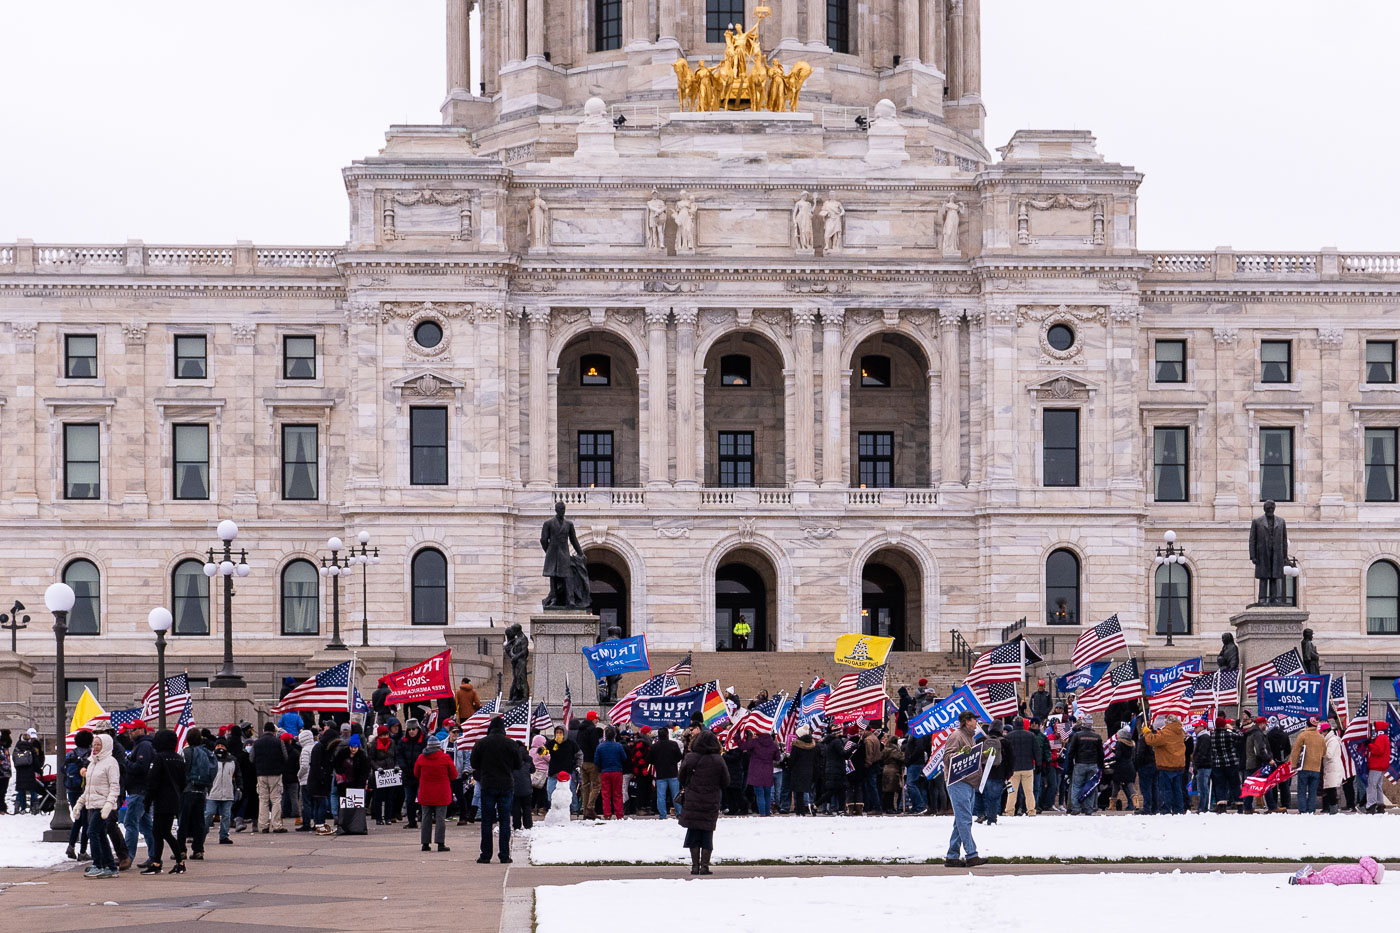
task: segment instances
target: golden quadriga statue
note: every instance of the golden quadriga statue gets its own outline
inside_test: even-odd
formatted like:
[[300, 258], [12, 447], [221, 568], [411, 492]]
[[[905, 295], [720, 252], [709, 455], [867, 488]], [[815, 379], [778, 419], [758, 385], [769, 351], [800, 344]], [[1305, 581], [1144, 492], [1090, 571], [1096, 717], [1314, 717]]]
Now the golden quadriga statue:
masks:
[[[686, 58], [680, 58], [672, 65], [677, 77], [679, 103], [682, 111], [748, 110], [753, 111], [797, 111], [801, 87], [813, 70], [806, 61], [795, 61], [788, 70], [775, 58], [766, 58], [761, 48], [757, 23], [745, 33], [740, 25], [731, 25], [725, 32], [725, 54], [722, 62], [712, 68], [701, 58], [693, 71]], [[760, 23], [770, 10], [760, 5], [755, 11]]]

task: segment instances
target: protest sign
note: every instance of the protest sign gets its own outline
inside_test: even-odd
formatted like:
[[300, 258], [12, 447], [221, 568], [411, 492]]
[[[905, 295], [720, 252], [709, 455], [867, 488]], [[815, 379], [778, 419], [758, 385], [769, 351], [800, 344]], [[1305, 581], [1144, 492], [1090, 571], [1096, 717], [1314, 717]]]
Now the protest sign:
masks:
[[1200, 674], [1202, 669], [1202, 662], [1200, 658], [1196, 658], [1181, 662], [1171, 667], [1158, 669], [1148, 669], [1144, 676], [1144, 687], [1147, 697], [1153, 697], [1172, 685], [1185, 674]]
[[650, 670], [649, 658], [644, 634], [626, 638], [610, 639], [595, 645], [583, 646], [581, 650], [594, 675], [598, 679], [630, 672], [645, 672]]
[[942, 701], [929, 707], [917, 716], [909, 720], [908, 731], [910, 735], [919, 737], [943, 731], [957, 724], [959, 714], [965, 710], [974, 712], [980, 722], [990, 722], [992, 718], [988, 713], [971, 689], [964, 685], [960, 687]]
[[689, 722], [692, 714], [702, 710], [707, 690], [702, 688], [671, 696], [649, 697], [638, 697], [633, 700], [631, 711], [632, 722], [636, 726], [648, 726], [655, 729], [685, 724]]
[[955, 755], [944, 761], [947, 773], [947, 783], [952, 784], [966, 779], [976, 774], [982, 769], [985, 747], [982, 743], [978, 743], [964, 752]]
[[1327, 714], [1329, 691], [1328, 676], [1291, 675], [1259, 678], [1258, 686], [1259, 712], [1266, 717], [1272, 715], [1306, 718], [1312, 716], [1324, 719]]

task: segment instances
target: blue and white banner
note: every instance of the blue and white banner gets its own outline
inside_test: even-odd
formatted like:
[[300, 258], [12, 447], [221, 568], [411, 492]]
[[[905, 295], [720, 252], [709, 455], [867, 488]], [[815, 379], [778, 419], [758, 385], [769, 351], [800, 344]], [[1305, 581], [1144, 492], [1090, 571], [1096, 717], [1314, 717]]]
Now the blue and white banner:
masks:
[[1106, 660], [1096, 662], [1074, 670], [1064, 676], [1057, 678], [1056, 685], [1059, 693], [1070, 693], [1076, 690], [1092, 688], [1108, 669], [1112, 662]]
[[646, 646], [645, 634], [626, 638], [612, 639], [590, 646], [583, 646], [581, 650], [596, 678], [600, 679], [629, 672], [645, 672], [650, 670], [649, 658]]
[[1261, 677], [1258, 684], [1259, 713], [1264, 716], [1317, 717], [1324, 720], [1327, 715], [1329, 696], [1329, 676], [1290, 675], [1286, 676]]
[[693, 713], [700, 712], [707, 692], [704, 687], [673, 696], [639, 697], [632, 702], [631, 715], [633, 725], [660, 728], [688, 724]]
[[964, 711], [973, 711], [981, 722], [990, 722], [992, 718], [970, 688], [964, 685], [960, 687], [942, 701], [929, 707], [916, 717], [909, 720], [908, 729], [910, 735], [918, 737], [935, 734], [957, 724], [959, 714]]
[[1202, 661], [1199, 657], [1181, 662], [1171, 667], [1159, 669], [1148, 669], [1144, 676], [1144, 688], [1147, 697], [1151, 698], [1174, 683], [1185, 674], [1192, 674], [1199, 675], [1202, 671]]
[[953, 756], [945, 762], [947, 770], [947, 783], [952, 784], [965, 780], [981, 770], [984, 758], [985, 747], [981, 742], [961, 753]]

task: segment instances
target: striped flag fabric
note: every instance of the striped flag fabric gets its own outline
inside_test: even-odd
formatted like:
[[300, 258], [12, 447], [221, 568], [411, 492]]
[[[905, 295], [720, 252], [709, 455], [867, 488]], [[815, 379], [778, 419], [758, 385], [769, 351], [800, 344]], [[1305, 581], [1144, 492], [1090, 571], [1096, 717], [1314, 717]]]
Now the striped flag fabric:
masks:
[[536, 704], [531, 719], [530, 728], [538, 733], [549, 735], [553, 732], [554, 724], [546, 703], [542, 701]]
[[1296, 647], [1264, 663], [1248, 668], [1245, 673], [1245, 693], [1247, 697], [1256, 695], [1258, 681], [1263, 677], [1286, 676], [1303, 671], [1302, 659]]
[[[1236, 701], [1238, 696], [1239, 670], [1228, 670], [1209, 673], [1192, 679], [1194, 690], [1191, 700], [1190, 709], [1194, 711], [1210, 710], [1221, 705], [1233, 705]], [[1213, 722], [1213, 715], [1208, 718]]]
[[1019, 681], [1025, 678], [1025, 642], [1018, 639], [999, 646], [978, 656], [963, 681], [965, 685], [970, 686], [1006, 681]]
[[972, 691], [989, 715], [995, 718], [1002, 718], [1015, 715], [1018, 710], [1016, 682], [992, 682], [974, 687]]
[[692, 653], [687, 653], [687, 655], [674, 665], [666, 670], [663, 674], [673, 678], [679, 684], [688, 681], [692, 674]]
[[1184, 719], [1189, 715], [1196, 692], [1196, 678], [1191, 676], [1182, 676], [1170, 685], [1150, 701], [1153, 714], [1174, 715]]
[[[186, 701], [190, 696], [188, 678], [187, 674], [183, 673], [165, 678], [165, 712], [167, 717], [173, 717], [182, 714]], [[142, 718], [149, 720], [160, 718], [159, 682], [151, 685], [144, 693], [142, 699]]]
[[1142, 687], [1141, 676], [1135, 657], [1110, 669], [1097, 685], [1079, 696], [1078, 705], [1080, 709], [1091, 713], [1104, 711], [1114, 702], [1137, 699], [1142, 696]]
[[346, 661], [320, 672], [289, 691], [273, 708], [274, 715], [293, 710], [336, 711], [350, 712], [352, 700], [352, 661]]
[[887, 665], [880, 666], [843, 675], [827, 699], [824, 712], [827, 718], [836, 723], [844, 723], [859, 718], [869, 718], [878, 717], [884, 709]]
[[784, 747], [795, 735], [799, 722], [802, 690], [799, 686], [797, 695], [786, 700], [776, 728], [776, 736], [779, 745]]
[[1346, 674], [1331, 675], [1329, 689], [1329, 701], [1338, 713], [1339, 722], [1350, 723], [1349, 704], [1347, 693]]
[[485, 736], [490, 721], [497, 713], [500, 707], [501, 700], [499, 694], [495, 699], [488, 701], [475, 713], [470, 716], [460, 724], [461, 730], [457, 743], [457, 749], [466, 751], [470, 751], [478, 740]]
[[727, 706], [719, 690], [719, 680], [714, 680], [707, 685], [705, 696], [702, 706], [702, 713], [704, 728], [713, 730], [722, 725], [722, 723], [731, 719]]
[[1076, 640], [1072, 653], [1071, 663], [1074, 668], [1081, 668], [1118, 650], [1127, 651], [1127, 643], [1116, 612], [1103, 622], [1086, 631]]
[[185, 747], [187, 736], [193, 724], [192, 707], [192, 698], [187, 695], [180, 715], [174, 730], [177, 738], [177, 745], [176, 752], [179, 753]]
[[635, 700], [644, 697], [671, 696], [682, 692], [669, 670], [651, 678], [627, 693], [609, 712], [609, 719], [615, 725], [630, 724], [632, 720], [632, 707]]
[[503, 715], [505, 721], [507, 737], [523, 743], [528, 742], [530, 726], [532, 719], [532, 704], [528, 701], [518, 705], [506, 711]]
[[110, 724], [113, 730], [119, 733], [133, 722], [143, 719], [141, 707], [137, 707], [125, 710], [115, 711], [110, 714]]
[[565, 676], [564, 685], [564, 696], [561, 715], [563, 725], [566, 731], [569, 729], [572, 721], [572, 698], [570, 685], [567, 676]]
[[807, 724], [822, 718], [831, 692], [831, 687], [820, 677], [816, 677], [809, 688], [803, 693], [799, 711], [799, 724]]
[[424, 734], [430, 736], [436, 733], [440, 716], [440, 710], [434, 705], [430, 710], [424, 726]]
[[1358, 710], [1356, 717], [1349, 720], [1342, 737], [1343, 742], [1366, 742], [1370, 737], [1370, 713], [1371, 697], [1368, 692], [1363, 698]]
[[726, 750], [734, 749], [745, 738], [751, 735], [773, 732], [780, 709], [784, 701], [784, 695], [779, 695], [757, 705], [751, 710], [743, 711], [725, 736], [723, 745]]

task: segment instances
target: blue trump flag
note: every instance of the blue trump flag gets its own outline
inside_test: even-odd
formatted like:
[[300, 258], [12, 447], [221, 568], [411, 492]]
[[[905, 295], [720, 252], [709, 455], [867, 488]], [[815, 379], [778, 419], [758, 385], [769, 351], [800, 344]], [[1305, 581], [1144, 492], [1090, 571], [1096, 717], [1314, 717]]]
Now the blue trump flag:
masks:
[[1072, 671], [1056, 680], [1058, 693], [1069, 693], [1079, 689], [1088, 689], [1098, 682], [1111, 664], [1108, 660], [1095, 662]]
[[960, 687], [942, 701], [929, 707], [916, 717], [909, 720], [908, 729], [910, 735], [919, 737], [936, 733], [956, 724], [960, 713], [964, 711], [973, 711], [977, 716], [979, 721], [990, 722], [992, 718], [985, 709], [971, 689], [964, 685]]
[[1144, 676], [1145, 693], [1149, 698], [1156, 695], [1177, 681], [1185, 673], [1200, 674], [1202, 670], [1202, 660], [1198, 658], [1181, 662], [1171, 667], [1159, 669], [1147, 669]]
[[1326, 719], [1329, 695], [1329, 676], [1290, 675], [1279, 677], [1261, 677], [1258, 682], [1259, 715], [1268, 716], [1315, 717]]
[[1387, 730], [1391, 743], [1391, 756], [1388, 771], [1389, 776], [1393, 781], [1400, 782], [1400, 715], [1393, 704], [1387, 704], [1387, 713], [1386, 718]]
[[612, 639], [590, 646], [583, 646], [581, 650], [596, 678], [600, 679], [610, 676], [631, 672], [643, 672], [651, 670], [646, 645], [645, 634], [626, 638]]

